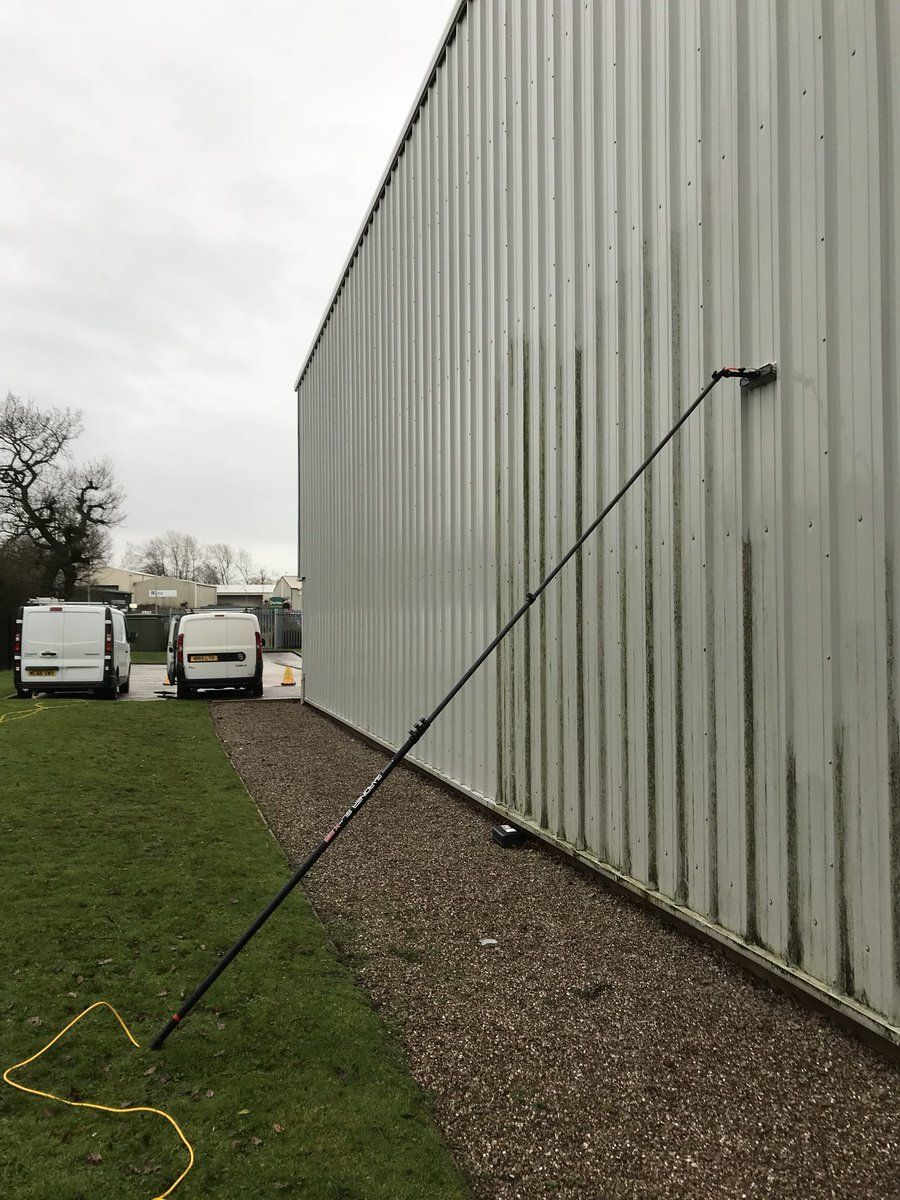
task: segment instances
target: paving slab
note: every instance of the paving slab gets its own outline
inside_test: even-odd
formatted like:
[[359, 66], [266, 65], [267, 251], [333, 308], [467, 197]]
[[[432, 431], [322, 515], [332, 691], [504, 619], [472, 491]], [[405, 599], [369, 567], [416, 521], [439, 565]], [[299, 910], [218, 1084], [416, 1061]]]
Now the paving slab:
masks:
[[[291, 651], [276, 651], [263, 654], [263, 700], [299, 700], [301, 689], [301, 657]], [[122, 700], [145, 701], [176, 698], [175, 685], [166, 686], [166, 669], [164, 665], [148, 664], [134, 664], [131, 669], [131, 682], [129, 694], [121, 697]], [[246, 693], [232, 689], [210, 690], [199, 692], [198, 699], [217, 700], [248, 700]], [[286, 666], [292, 669], [295, 682], [294, 686], [283, 686], [283, 680]]]
[[[262, 700], [300, 700], [302, 661], [300, 656], [291, 651], [275, 651], [264, 654], [263, 691]], [[121, 701], [150, 701], [176, 698], [176, 688], [172, 685], [166, 685], [166, 669], [164, 665], [152, 664], [133, 664], [131, 670], [131, 678], [129, 694], [119, 696]], [[198, 698], [217, 701], [248, 700], [247, 693], [233, 689], [209, 690], [199, 692]], [[67, 693], [57, 698], [81, 700], [94, 694], [93, 690], [80, 693]], [[285, 667], [291, 668], [295, 682], [293, 686], [284, 686]], [[33, 693], [38, 698], [45, 693]]]

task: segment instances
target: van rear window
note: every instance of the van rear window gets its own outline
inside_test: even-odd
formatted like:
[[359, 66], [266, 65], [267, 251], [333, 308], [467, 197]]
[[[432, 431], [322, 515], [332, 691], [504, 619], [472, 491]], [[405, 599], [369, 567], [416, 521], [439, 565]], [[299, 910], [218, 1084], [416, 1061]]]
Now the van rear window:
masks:
[[183, 634], [185, 647], [189, 646], [192, 650], [211, 649], [227, 649], [225, 622], [214, 618], [205, 618], [199, 620], [182, 622], [179, 632]]
[[68, 609], [65, 614], [65, 643], [70, 646], [89, 645], [100, 642], [104, 635], [105, 617], [101, 610], [83, 611]]
[[230, 648], [242, 648], [255, 647], [255, 623], [252, 619], [233, 617], [226, 618], [228, 642]]
[[63, 639], [64, 617], [63, 612], [39, 611], [25, 611], [23, 622], [23, 637], [26, 642], [59, 642]]

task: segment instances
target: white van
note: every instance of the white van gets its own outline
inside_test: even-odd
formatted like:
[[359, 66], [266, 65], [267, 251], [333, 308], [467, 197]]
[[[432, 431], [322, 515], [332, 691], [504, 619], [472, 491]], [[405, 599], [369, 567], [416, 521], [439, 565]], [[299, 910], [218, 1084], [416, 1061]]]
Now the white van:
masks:
[[107, 605], [58, 602], [25, 606], [18, 611], [14, 640], [14, 679], [17, 696], [26, 697], [36, 692], [55, 693], [91, 690], [107, 699], [116, 699], [118, 695], [129, 691], [131, 662], [130, 640], [122, 613]]
[[175, 679], [178, 698], [186, 698], [201, 688], [240, 688], [248, 690], [253, 696], [261, 696], [263, 691], [263, 671], [262, 640], [257, 616], [249, 613], [221, 611], [189, 614], [182, 616], [178, 624], [175, 642]]

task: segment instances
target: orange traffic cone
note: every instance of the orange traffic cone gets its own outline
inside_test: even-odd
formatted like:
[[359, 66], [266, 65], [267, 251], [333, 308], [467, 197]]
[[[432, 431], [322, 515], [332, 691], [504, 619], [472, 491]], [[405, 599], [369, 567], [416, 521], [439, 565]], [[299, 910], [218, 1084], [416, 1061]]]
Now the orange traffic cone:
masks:
[[281, 686], [295, 686], [296, 682], [294, 678], [293, 669], [288, 665], [285, 669], [282, 681]]

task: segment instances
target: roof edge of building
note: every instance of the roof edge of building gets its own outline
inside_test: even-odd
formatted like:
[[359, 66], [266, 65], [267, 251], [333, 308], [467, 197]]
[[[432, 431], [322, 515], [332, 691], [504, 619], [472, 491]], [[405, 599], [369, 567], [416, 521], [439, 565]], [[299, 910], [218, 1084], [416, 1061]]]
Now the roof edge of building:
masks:
[[425, 102], [438, 70], [465, 12], [472, 0], [457, 0], [416, 96], [415, 100], [402, 127], [402, 131], [389, 157], [387, 166], [382, 175], [344, 264], [318, 327], [294, 382], [294, 391], [298, 391], [303, 378], [316, 350], [376, 211], [386, 191], [395, 168], [402, 155], [418, 115]]

